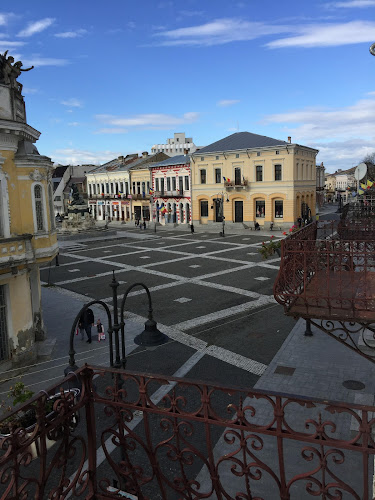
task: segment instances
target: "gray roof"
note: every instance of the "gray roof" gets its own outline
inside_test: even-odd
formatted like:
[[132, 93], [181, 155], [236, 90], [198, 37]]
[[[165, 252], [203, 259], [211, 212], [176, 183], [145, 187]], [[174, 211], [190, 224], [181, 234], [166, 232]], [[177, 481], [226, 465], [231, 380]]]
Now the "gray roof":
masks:
[[155, 167], [168, 166], [180, 165], [183, 164], [190, 163], [190, 159], [188, 155], [179, 155], [172, 157], [158, 163], [150, 165], [153, 169]]
[[18, 144], [18, 150], [17, 148], [16, 156], [33, 155], [39, 155], [38, 149], [36, 147], [32, 142], [25, 140], [21, 140]]
[[135, 162], [140, 160], [137, 154], [132, 154], [127, 156], [122, 160], [116, 158], [100, 166], [94, 170], [89, 173], [109, 172], [120, 171], [127, 171]]
[[285, 141], [279, 140], [264, 136], [247, 132], [238, 132], [233, 134], [200, 149], [199, 151], [194, 152], [192, 156], [199, 156], [205, 153], [221, 152], [239, 150], [277, 146], [281, 146], [289, 144]]

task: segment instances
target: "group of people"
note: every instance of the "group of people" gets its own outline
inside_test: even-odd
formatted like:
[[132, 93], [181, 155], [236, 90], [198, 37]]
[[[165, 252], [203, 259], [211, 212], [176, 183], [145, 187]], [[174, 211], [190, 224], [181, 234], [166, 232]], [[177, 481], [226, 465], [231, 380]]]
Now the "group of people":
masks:
[[[79, 331], [81, 338], [82, 342], [85, 337], [85, 332], [87, 336], [87, 340], [86, 342], [91, 344], [92, 340], [92, 327], [94, 327], [94, 314], [91, 308], [87, 308], [82, 314], [79, 320], [76, 334], [77, 336]], [[103, 324], [101, 322], [100, 318], [97, 319], [96, 325], [98, 337], [98, 341], [105, 340], [105, 333]]]
[[140, 219], [136, 219], [135, 222], [135, 226], [140, 227], [141, 230], [145, 230], [147, 226], [146, 223], [146, 219], [143, 220], [143, 223], [141, 223]]

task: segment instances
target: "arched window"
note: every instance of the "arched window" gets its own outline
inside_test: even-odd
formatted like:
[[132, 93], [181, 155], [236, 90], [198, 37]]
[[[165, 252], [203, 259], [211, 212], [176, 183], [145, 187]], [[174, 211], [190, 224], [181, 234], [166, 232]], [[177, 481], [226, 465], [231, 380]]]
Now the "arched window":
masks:
[[37, 231], [44, 231], [45, 229], [44, 219], [43, 204], [43, 196], [42, 187], [39, 183], [34, 186], [34, 201], [35, 205], [36, 223], [36, 227]]
[[55, 225], [54, 205], [53, 200], [53, 193], [52, 186], [53, 185], [49, 184], [48, 189], [48, 194], [49, 198], [48, 203], [49, 201], [50, 218], [51, 230], [54, 230], [56, 226]]

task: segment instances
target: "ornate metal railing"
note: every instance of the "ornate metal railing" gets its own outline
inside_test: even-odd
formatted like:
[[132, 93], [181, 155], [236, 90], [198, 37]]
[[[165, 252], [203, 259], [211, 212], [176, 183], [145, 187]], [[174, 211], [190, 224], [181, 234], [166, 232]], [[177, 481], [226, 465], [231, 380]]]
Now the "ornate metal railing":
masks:
[[375, 322], [375, 234], [371, 225], [359, 221], [355, 224], [352, 222], [340, 221], [340, 223], [321, 222], [310, 224], [281, 243], [282, 259], [278, 276], [274, 286], [274, 294], [277, 301], [284, 306], [286, 315], [335, 320]]
[[[16, 426], [0, 439], [0, 493], [2, 499], [30, 499], [79, 497], [89, 499], [120, 498], [120, 490], [141, 499], [258, 498], [282, 499], [323, 498], [350, 498], [367, 500], [373, 497], [375, 407], [311, 400], [280, 394], [212, 385], [194, 381], [163, 376], [155, 376], [113, 369], [86, 366], [65, 379], [64, 384], [79, 384], [81, 393], [61, 392], [60, 399], [55, 401], [52, 413], [46, 410], [47, 394], [43, 392], [22, 407], [18, 413], [26, 414], [31, 410], [35, 413], [36, 423], [28, 428]], [[48, 390], [49, 395], [59, 392], [59, 384]]]

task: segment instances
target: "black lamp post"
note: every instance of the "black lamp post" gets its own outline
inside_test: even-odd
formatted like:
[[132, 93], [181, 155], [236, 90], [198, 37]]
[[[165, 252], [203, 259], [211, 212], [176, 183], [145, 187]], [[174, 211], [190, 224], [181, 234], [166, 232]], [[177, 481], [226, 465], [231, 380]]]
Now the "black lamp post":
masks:
[[[168, 337], [157, 329], [157, 324], [153, 317], [153, 311], [150, 291], [147, 286], [142, 283], [136, 283], [128, 287], [121, 302], [120, 312], [118, 308], [118, 295], [117, 290], [119, 286], [113, 270], [113, 277], [110, 286], [112, 288], [113, 302], [113, 317], [107, 304], [100, 300], [94, 300], [84, 305], [77, 315], [73, 323], [70, 334], [69, 365], [64, 371], [65, 375], [78, 369], [75, 360], [74, 340], [75, 336], [75, 332], [81, 316], [89, 307], [96, 304], [102, 306], [107, 314], [109, 347], [110, 355], [110, 366], [118, 369], [126, 367], [125, 338], [125, 323], [124, 316], [126, 299], [133, 288], [140, 286], [144, 288], [148, 297], [148, 318], [145, 324], [144, 330], [135, 338], [134, 342], [139, 345], [146, 346], [156, 346], [168, 342]], [[115, 348], [115, 354], [113, 351], [113, 343]], [[119, 320], [119, 311], [120, 313], [120, 323]]]

